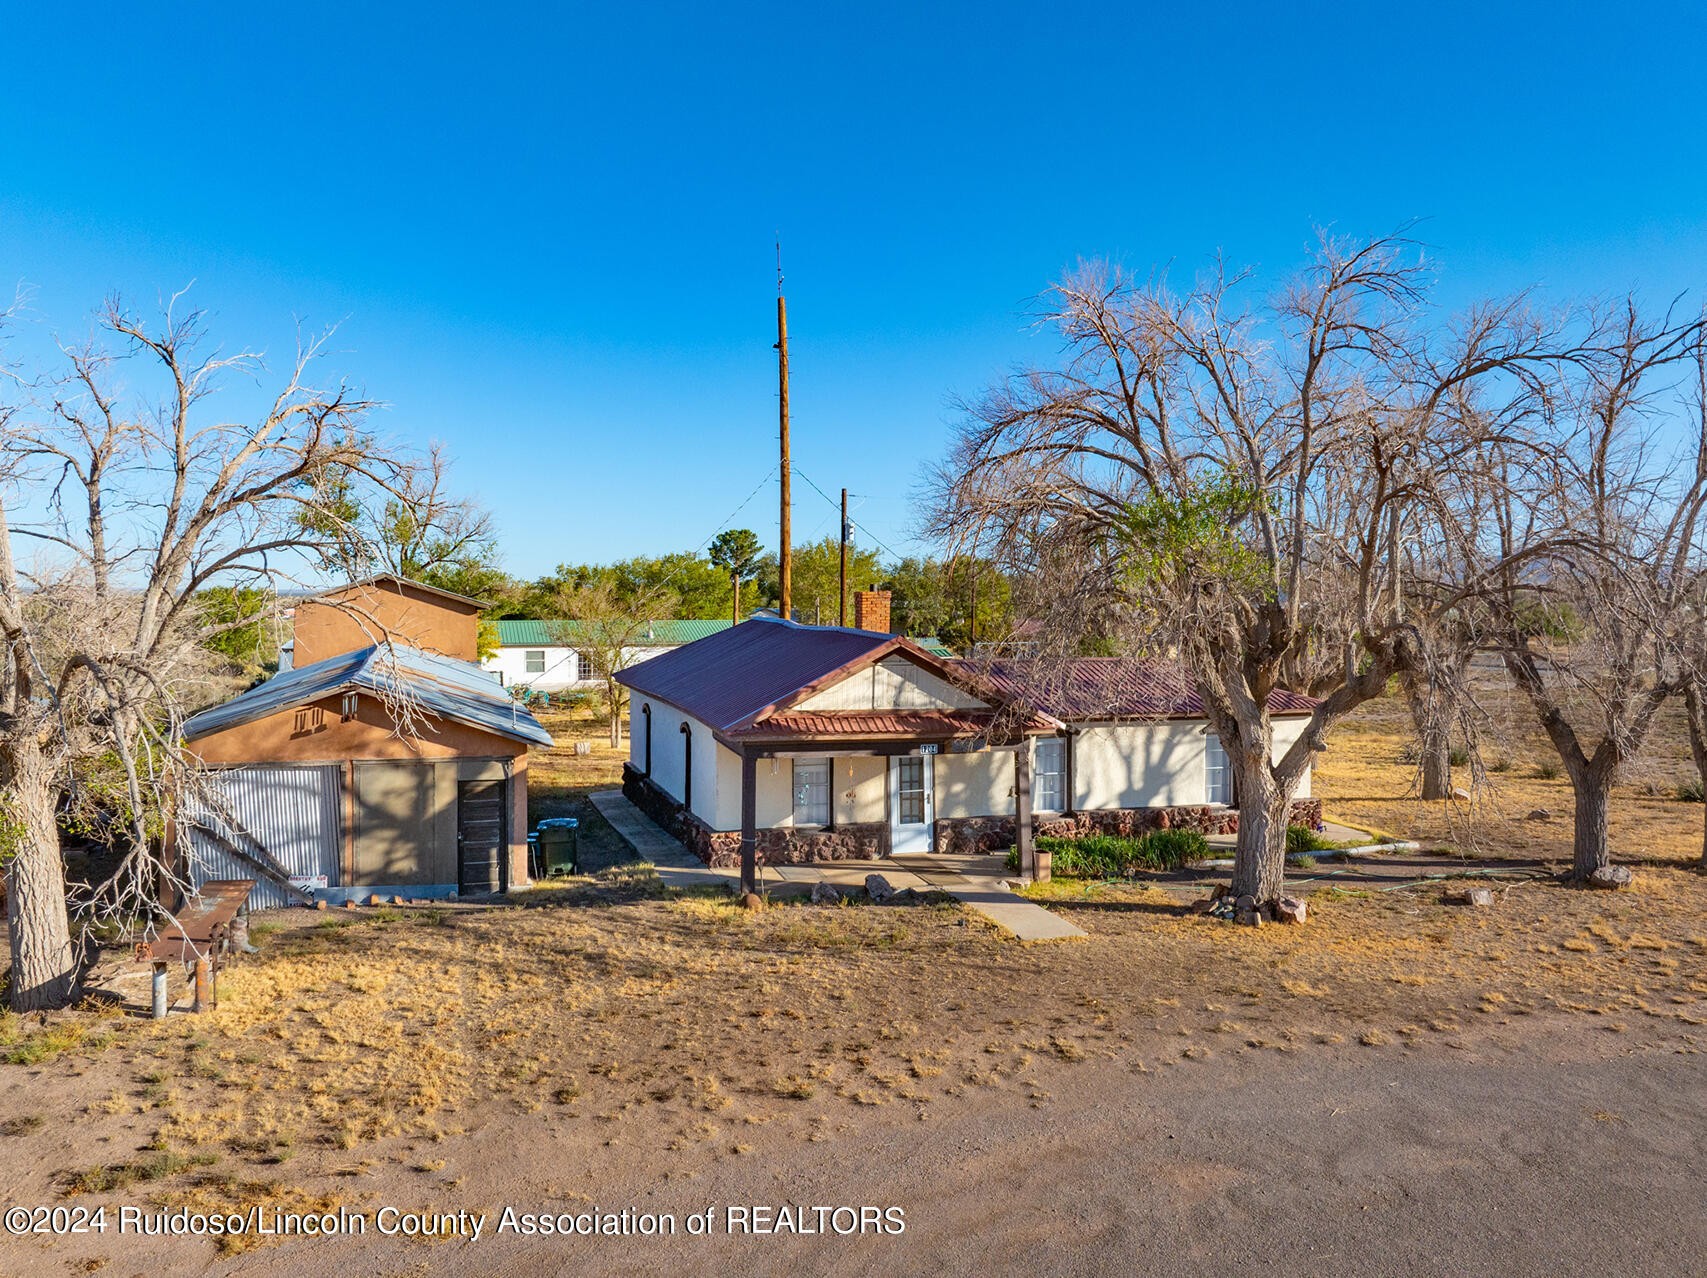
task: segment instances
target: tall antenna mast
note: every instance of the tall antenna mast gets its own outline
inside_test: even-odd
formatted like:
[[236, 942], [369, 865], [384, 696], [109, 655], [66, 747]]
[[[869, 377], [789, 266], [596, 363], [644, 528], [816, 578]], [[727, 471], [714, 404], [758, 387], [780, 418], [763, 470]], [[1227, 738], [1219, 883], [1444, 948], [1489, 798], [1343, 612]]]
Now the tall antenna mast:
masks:
[[780, 541], [779, 574], [780, 614], [786, 620], [791, 619], [791, 484], [790, 461], [789, 380], [786, 309], [779, 236], [776, 244], [778, 285], [777, 316], [779, 367], [780, 473]]

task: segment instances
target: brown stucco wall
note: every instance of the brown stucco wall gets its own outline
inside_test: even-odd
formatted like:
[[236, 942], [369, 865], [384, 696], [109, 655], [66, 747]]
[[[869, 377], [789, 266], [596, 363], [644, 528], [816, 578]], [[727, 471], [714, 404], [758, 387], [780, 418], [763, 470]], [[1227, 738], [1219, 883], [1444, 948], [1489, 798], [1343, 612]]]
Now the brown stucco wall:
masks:
[[478, 606], [449, 599], [400, 581], [384, 580], [350, 586], [303, 601], [294, 609], [293, 664], [298, 668], [387, 640], [470, 662], [477, 661]]
[[[356, 716], [348, 721], [341, 717], [342, 696], [333, 696], [187, 742], [187, 749], [210, 767], [258, 763], [337, 763], [345, 765], [344, 870], [346, 883], [455, 882], [456, 786], [459, 781], [499, 778], [507, 761], [510, 768], [510, 885], [527, 883], [527, 747], [522, 743], [443, 719], [423, 728], [420, 738], [399, 739], [379, 701], [358, 694]], [[362, 840], [361, 763], [381, 760], [413, 763], [425, 770], [418, 782], [419, 814], [408, 819], [418, 823], [418, 872], [409, 877], [375, 877], [381, 868], [395, 869], [397, 852], [392, 835]]]

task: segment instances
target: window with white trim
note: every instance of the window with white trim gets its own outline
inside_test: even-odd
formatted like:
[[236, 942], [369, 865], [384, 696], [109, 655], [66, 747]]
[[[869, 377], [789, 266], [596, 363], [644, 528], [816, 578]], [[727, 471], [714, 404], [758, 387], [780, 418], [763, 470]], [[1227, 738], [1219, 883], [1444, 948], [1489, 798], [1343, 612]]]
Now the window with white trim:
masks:
[[827, 826], [830, 822], [830, 789], [831, 761], [827, 759], [795, 760], [793, 766], [793, 823], [798, 826]]
[[1229, 758], [1217, 734], [1209, 732], [1206, 738], [1206, 802], [1213, 805], [1232, 805], [1235, 801], [1232, 769]]
[[532, 674], [542, 674], [545, 670], [545, 650], [525, 650], [525, 673]]
[[1034, 809], [1047, 812], [1064, 811], [1065, 761], [1065, 742], [1063, 738], [1039, 738], [1036, 743], [1034, 769]]
[[595, 666], [591, 657], [586, 652], [578, 652], [574, 654], [576, 665], [576, 679], [583, 682], [593, 680], [596, 676]]

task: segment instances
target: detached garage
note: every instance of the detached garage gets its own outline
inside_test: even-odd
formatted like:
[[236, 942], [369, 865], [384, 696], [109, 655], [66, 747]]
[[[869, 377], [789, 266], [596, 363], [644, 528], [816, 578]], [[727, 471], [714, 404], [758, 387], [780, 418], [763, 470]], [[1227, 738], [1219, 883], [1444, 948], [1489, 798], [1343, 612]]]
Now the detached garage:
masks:
[[194, 859], [189, 872], [197, 884], [214, 878], [259, 878], [249, 905], [262, 909], [311, 898], [335, 902], [371, 896], [442, 897], [502, 892], [527, 883], [526, 828], [527, 753], [530, 746], [552, 744], [542, 726], [486, 674], [469, 662], [392, 642], [368, 646], [289, 671], [185, 722], [184, 743], [206, 768], [208, 795], [182, 813]]

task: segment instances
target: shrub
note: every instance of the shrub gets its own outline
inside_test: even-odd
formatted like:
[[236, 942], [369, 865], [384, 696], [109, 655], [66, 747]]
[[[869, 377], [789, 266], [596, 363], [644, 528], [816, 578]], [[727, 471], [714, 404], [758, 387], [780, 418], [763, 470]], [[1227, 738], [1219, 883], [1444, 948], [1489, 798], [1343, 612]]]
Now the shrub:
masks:
[[1511, 767], [1511, 761], [1507, 758], [1501, 757], [1491, 762], [1488, 766], [1488, 771], [1496, 773], [1503, 773], [1509, 771]]
[[1462, 747], [1454, 747], [1449, 750], [1449, 763], [1451, 767], [1459, 768], [1469, 765], [1469, 751]]
[[1334, 850], [1336, 845], [1308, 827], [1293, 824], [1288, 826], [1286, 840], [1286, 851], [1288, 855], [1297, 855], [1320, 851]]
[[1549, 761], [1537, 765], [1533, 772], [1534, 779], [1544, 780], [1556, 780], [1560, 774], [1560, 768], [1558, 764]]
[[[1202, 833], [1194, 830], [1170, 829], [1154, 831], [1138, 838], [1099, 834], [1073, 839], [1044, 836], [1036, 839], [1037, 850], [1051, 854], [1053, 875], [1071, 878], [1122, 878], [1134, 867], [1151, 870], [1169, 870], [1206, 857], [1209, 843]], [[1020, 869], [1017, 846], [1008, 852], [1007, 867], [1013, 873]]]
[[1681, 801], [1693, 803], [1701, 803], [1707, 795], [1702, 781], [1699, 777], [1680, 784], [1676, 789], [1676, 797]]

